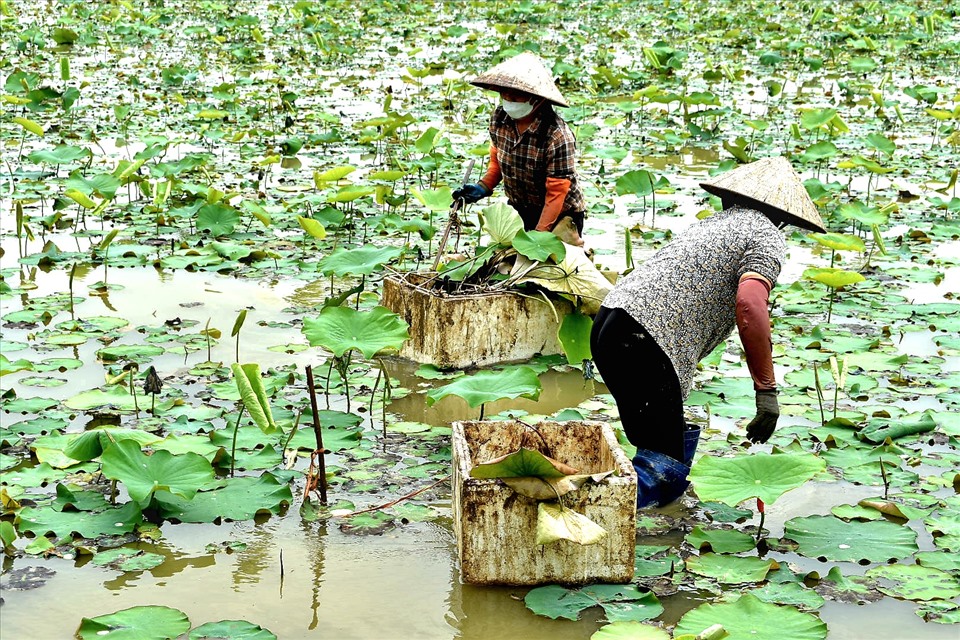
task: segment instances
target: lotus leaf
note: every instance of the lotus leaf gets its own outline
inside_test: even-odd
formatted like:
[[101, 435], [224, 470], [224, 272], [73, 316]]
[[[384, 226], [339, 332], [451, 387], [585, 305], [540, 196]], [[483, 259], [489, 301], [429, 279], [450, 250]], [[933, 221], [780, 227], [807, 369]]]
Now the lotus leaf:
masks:
[[162, 440], [163, 438], [155, 434], [135, 429], [112, 427], [100, 427], [85, 432], [69, 440], [67, 445], [63, 449], [63, 453], [77, 461], [88, 461], [99, 457], [105, 449], [113, 442], [121, 440], [133, 440], [140, 446], [149, 446]]
[[386, 349], [398, 350], [409, 337], [407, 323], [387, 308], [378, 306], [369, 311], [358, 311], [345, 307], [334, 307], [325, 309], [317, 318], [305, 318], [303, 322], [303, 332], [312, 346], [320, 346], [328, 349], [339, 357], [351, 349], [358, 349], [367, 358], [371, 358], [379, 352]]
[[772, 560], [765, 560], [754, 557], [743, 557], [706, 553], [699, 556], [692, 556], [686, 560], [686, 569], [690, 572], [712, 578], [723, 584], [735, 584], [751, 582], [760, 582], [766, 579], [768, 572], [777, 564]]
[[537, 614], [553, 619], [563, 618], [570, 620], [578, 620], [583, 611], [595, 606], [603, 607], [608, 622], [627, 621], [642, 621], [655, 618], [663, 612], [663, 607], [652, 592], [644, 592], [632, 585], [612, 585], [600, 584], [573, 590], [556, 585], [551, 585], [535, 588], [528, 592], [524, 599], [527, 608]]
[[198, 211], [196, 225], [198, 230], [204, 230], [208, 231], [215, 237], [231, 234], [240, 220], [240, 214], [235, 208], [225, 205], [217, 203], [203, 205]]
[[671, 547], [661, 546], [639, 545], [636, 547], [635, 570], [635, 577], [655, 577], [683, 571], [684, 565], [679, 555], [674, 554], [663, 554]]
[[722, 458], [702, 455], [692, 467], [690, 477], [699, 498], [704, 501], [715, 501], [734, 506], [750, 498], [760, 498], [765, 504], [772, 504], [785, 492], [800, 486], [825, 468], [825, 462], [816, 456], [805, 454], [764, 454], [758, 453], [746, 457]]
[[125, 547], [121, 547], [96, 553], [91, 561], [94, 565], [114, 568], [124, 572], [150, 570], [162, 564], [165, 559], [163, 555]]
[[254, 363], [243, 364], [235, 363], [230, 367], [244, 406], [254, 422], [264, 433], [270, 433], [279, 430], [273, 418], [269, 400], [263, 382], [258, 364]]
[[930, 601], [922, 604], [916, 610], [917, 615], [921, 617], [925, 622], [931, 622], [955, 625], [960, 623], [960, 606], [949, 602], [937, 601]]
[[553, 292], [575, 295], [582, 298], [583, 310], [589, 314], [595, 314], [600, 304], [612, 288], [611, 284], [587, 256], [583, 248], [565, 244], [566, 252], [563, 260], [556, 264], [530, 261], [524, 257], [518, 256], [511, 273], [517, 285], [529, 282]]
[[593, 325], [592, 317], [579, 312], [574, 312], [564, 316], [558, 334], [565, 355], [569, 364], [574, 365], [579, 365], [585, 360], [591, 360], [590, 337]]
[[834, 233], [813, 233], [807, 234], [807, 237], [813, 239], [819, 244], [836, 251], [850, 251], [863, 252], [866, 250], [865, 243], [858, 235]]
[[29, 370], [33, 370], [35, 364], [30, 361], [24, 359], [20, 359], [15, 361], [10, 361], [7, 357], [0, 353], [0, 376], [6, 375], [20, 371]]
[[39, 487], [44, 484], [61, 479], [66, 475], [65, 471], [52, 468], [49, 464], [41, 463], [35, 466], [17, 469], [13, 471], [6, 471], [2, 477], [2, 484], [22, 487], [27, 488]]
[[742, 532], [731, 529], [705, 529], [697, 525], [684, 539], [696, 549], [700, 550], [709, 549], [717, 553], [738, 553], [751, 550], [757, 546], [754, 538]]
[[78, 488], [72, 489], [61, 483], [57, 483], [56, 488], [56, 492], [57, 496], [51, 505], [56, 511], [63, 511], [66, 509], [73, 509], [79, 511], [98, 511], [109, 507], [104, 495], [95, 491], [82, 490]]
[[566, 252], [564, 243], [552, 233], [537, 231], [519, 231], [513, 239], [513, 246], [518, 253], [533, 261], [539, 261], [543, 262], [550, 261], [557, 263], [562, 262]]
[[556, 478], [577, 474], [578, 470], [545, 455], [538, 451], [522, 447], [518, 450], [476, 465], [470, 470], [470, 477], [479, 479], [490, 478], [521, 478], [525, 477]]
[[481, 371], [475, 374], [463, 376], [444, 386], [433, 389], [427, 393], [426, 400], [427, 406], [431, 406], [438, 401], [450, 395], [455, 395], [462, 398], [472, 407], [502, 399], [522, 397], [534, 400], [538, 399], [542, 388], [539, 378], [532, 368], [524, 366], [519, 366], [497, 371]]
[[111, 640], [164, 640], [178, 637], [190, 630], [190, 624], [186, 614], [178, 610], [163, 606], [139, 606], [92, 618], [83, 618], [75, 635], [83, 640], [96, 640], [104, 638]]
[[889, 439], [894, 440], [904, 437], [932, 431], [937, 427], [936, 422], [931, 411], [925, 411], [916, 421], [880, 419], [870, 420], [864, 428], [858, 431], [858, 437], [871, 443], [879, 444]]
[[951, 600], [960, 595], [960, 580], [945, 571], [931, 567], [898, 564], [896, 565], [884, 565], [872, 568], [866, 572], [866, 576], [879, 580], [878, 588], [881, 592], [894, 597], [916, 600]]
[[214, 477], [213, 468], [207, 460], [198, 454], [190, 453], [175, 455], [163, 450], [156, 451], [150, 456], [145, 455], [138, 444], [131, 440], [121, 440], [112, 444], [104, 450], [101, 456], [103, 473], [105, 477], [122, 482], [131, 498], [141, 504], [146, 504], [156, 491], [166, 490], [188, 499]]
[[558, 503], [539, 502], [536, 532], [536, 545], [548, 545], [563, 539], [582, 545], [589, 545], [598, 543], [607, 535], [607, 531], [582, 514], [565, 507]]
[[277, 481], [275, 477], [269, 473], [265, 473], [259, 477], [239, 477], [227, 479], [222, 488], [209, 491], [201, 491], [188, 500], [165, 492], [159, 492], [156, 496], [156, 502], [163, 517], [181, 522], [205, 523], [218, 522], [222, 519], [227, 520], [249, 520], [259, 513], [279, 513], [282, 507], [289, 504], [293, 499], [290, 487]]
[[822, 283], [833, 289], [851, 285], [865, 280], [864, 276], [854, 272], [836, 268], [807, 268], [802, 277]]
[[746, 594], [733, 602], [714, 604], [704, 604], [686, 613], [679, 621], [674, 631], [675, 635], [684, 634], [696, 635], [715, 624], [720, 624], [729, 633], [728, 640], [781, 640], [786, 637], [795, 640], [822, 640], [827, 637], [827, 625], [814, 615], [800, 612], [796, 608], [765, 603], [753, 595]]
[[825, 599], [815, 591], [795, 582], [786, 582], [782, 583], [771, 583], [749, 591], [748, 593], [767, 603], [795, 606], [805, 610], [816, 610], [823, 606]]
[[448, 211], [453, 201], [451, 196], [452, 190], [448, 187], [442, 187], [435, 190], [425, 190], [413, 189], [411, 192], [417, 200], [431, 211], [436, 212], [444, 212]]
[[945, 510], [927, 518], [924, 521], [925, 528], [934, 535], [934, 542], [938, 548], [953, 552], [960, 552], [960, 511], [956, 507], [950, 511]]
[[383, 269], [384, 265], [400, 256], [404, 250], [400, 247], [379, 247], [368, 245], [359, 248], [351, 249], [340, 248], [318, 262], [318, 268], [321, 273], [328, 275], [346, 276], [351, 275], [370, 275]]
[[618, 621], [601, 627], [591, 636], [589, 640], [670, 640], [671, 636], [661, 628], [636, 621]]
[[811, 516], [791, 519], [785, 523], [785, 537], [798, 542], [800, 554], [812, 557], [823, 557], [833, 561], [859, 562], [864, 560], [872, 562], [886, 562], [904, 558], [919, 550], [916, 542], [917, 534], [909, 528], [885, 521], [865, 522], [855, 521], [847, 522], [831, 516]]
[[489, 235], [495, 245], [511, 246], [514, 238], [524, 228], [522, 219], [515, 209], [504, 203], [498, 202], [482, 209], [480, 216], [483, 231]]
[[277, 636], [262, 627], [243, 620], [222, 620], [217, 622], [206, 623], [191, 630], [187, 640], [276, 640]]
[[58, 539], [67, 538], [75, 534], [84, 538], [94, 538], [131, 532], [142, 520], [141, 508], [133, 501], [119, 507], [113, 507], [94, 512], [80, 511], [57, 511], [50, 507], [25, 507], [18, 513], [16, 524], [20, 533], [29, 532], [38, 536], [44, 536], [51, 533]]

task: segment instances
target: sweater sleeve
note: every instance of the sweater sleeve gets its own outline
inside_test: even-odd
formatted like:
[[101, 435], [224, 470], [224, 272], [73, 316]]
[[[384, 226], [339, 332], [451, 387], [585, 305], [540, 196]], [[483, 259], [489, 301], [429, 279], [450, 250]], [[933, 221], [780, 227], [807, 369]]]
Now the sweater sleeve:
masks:
[[497, 148], [491, 143], [490, 150], [489, 163], [486, 173], [480, 182], [492, 193], [496, 186], [501, 182], [502, 174], [497, 156]]
[[548, 231], [552, 230], [561, 214], [565, 200], [571, 186], [571, 181], [564, 178], [546, 177], [546, 194], [544, 206], [535, 230], [544, 231]]
[[736, 321], [741, 342], [745, 351], [748, 368], [753, 379], [755, 390], [772, 390], [777, 388], [772, 359], [772, 347], [769, 312], [767, 307], [770, 285], [766, 280], [757, 275], [746, 275], [739, 283], [736, 301]]

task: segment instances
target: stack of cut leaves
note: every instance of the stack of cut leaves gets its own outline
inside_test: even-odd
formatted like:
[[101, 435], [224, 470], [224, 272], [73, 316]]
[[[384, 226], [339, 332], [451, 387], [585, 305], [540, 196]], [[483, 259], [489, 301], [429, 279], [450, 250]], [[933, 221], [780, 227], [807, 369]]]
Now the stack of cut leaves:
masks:
[[478, 245], [474, 258], [460, 258], [451, 260], [442, 266], [439, 273], [442, 285], [449, 292], [499, 291], [533, 285], [535, 289], [543, 289], [571, 299], [590, 313], [595, 311], [610, 288], [610, 284], [587, 257], [583, 249], [563, 243], [554, 233], [538, 231], [524, 231], [522, 219], [512, 207], [503, 203], [497, 203], [483, 209], [480, 215], [481, 229], [490, 238], [490, 245]]
[[607, 531], [584, 515], [564, 506], [563, 496], [580, 488], [588, 481], [599, 482], [614, 471], [591, 474], [585, 474], [534, 449], [521, 447], [517, 450], [476, 465], [470, 472], [471, 477], [478, 479], [498, 479], [521, 495], [538, 501], [536, 544], [545, 545], [562, 540], [567, 540], [583, 545], [595, 544], [607, 535]]

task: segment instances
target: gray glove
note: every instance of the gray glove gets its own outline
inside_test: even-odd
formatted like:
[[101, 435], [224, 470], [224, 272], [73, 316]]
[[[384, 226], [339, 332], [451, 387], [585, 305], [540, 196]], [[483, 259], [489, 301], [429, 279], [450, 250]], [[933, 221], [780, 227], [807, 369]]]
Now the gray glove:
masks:
[[777, 390], [761, 390], [756, 392], [756, 415], [747, 426], [747, 438], [753, 443], [765, 443], [773, 433], [776, 427], [780, 412], [777, 397]]

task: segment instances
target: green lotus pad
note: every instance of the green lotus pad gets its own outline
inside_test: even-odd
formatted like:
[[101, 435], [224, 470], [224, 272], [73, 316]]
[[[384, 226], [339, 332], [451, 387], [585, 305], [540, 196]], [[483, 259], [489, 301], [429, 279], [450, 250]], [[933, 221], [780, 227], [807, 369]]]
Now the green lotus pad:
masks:
[[716, 624], [721, 624], [728, 634], [727, 640], [783, 640], [787, 638], [794, 640], [821, 640], [827, 638], [827, 626], [817, 616], [801, 612], [790, 606], [782, 606], [766, 603], [747, 593], [732, 603], [704, 604], [690, 611], [681, 618], [674, 630], [675, 637], [684, 634], [696, 635]]
[[83, 640], [164, 640], [177, 637], [191, 629], [187, 615], [177, 609], [161, 606], [137, 606], [110, 614], [91, 618], [83, 618], [75, 635]]
[[612, 585], [600, 584], [577, 589], [568, 589], [558, 585], [549, 585], [532, 589], [524, 598], [527, 608], [537, 614], [554, 619], [562, 618], [570, 620], [578, 620], [582, 612], [594, 606], [601, 606], [610, 622], [625, 621], [643, 621], [655, 618], [663, 612], [663, 608], [656, 596], [651, 592], [644, 592], [632, 585]]

